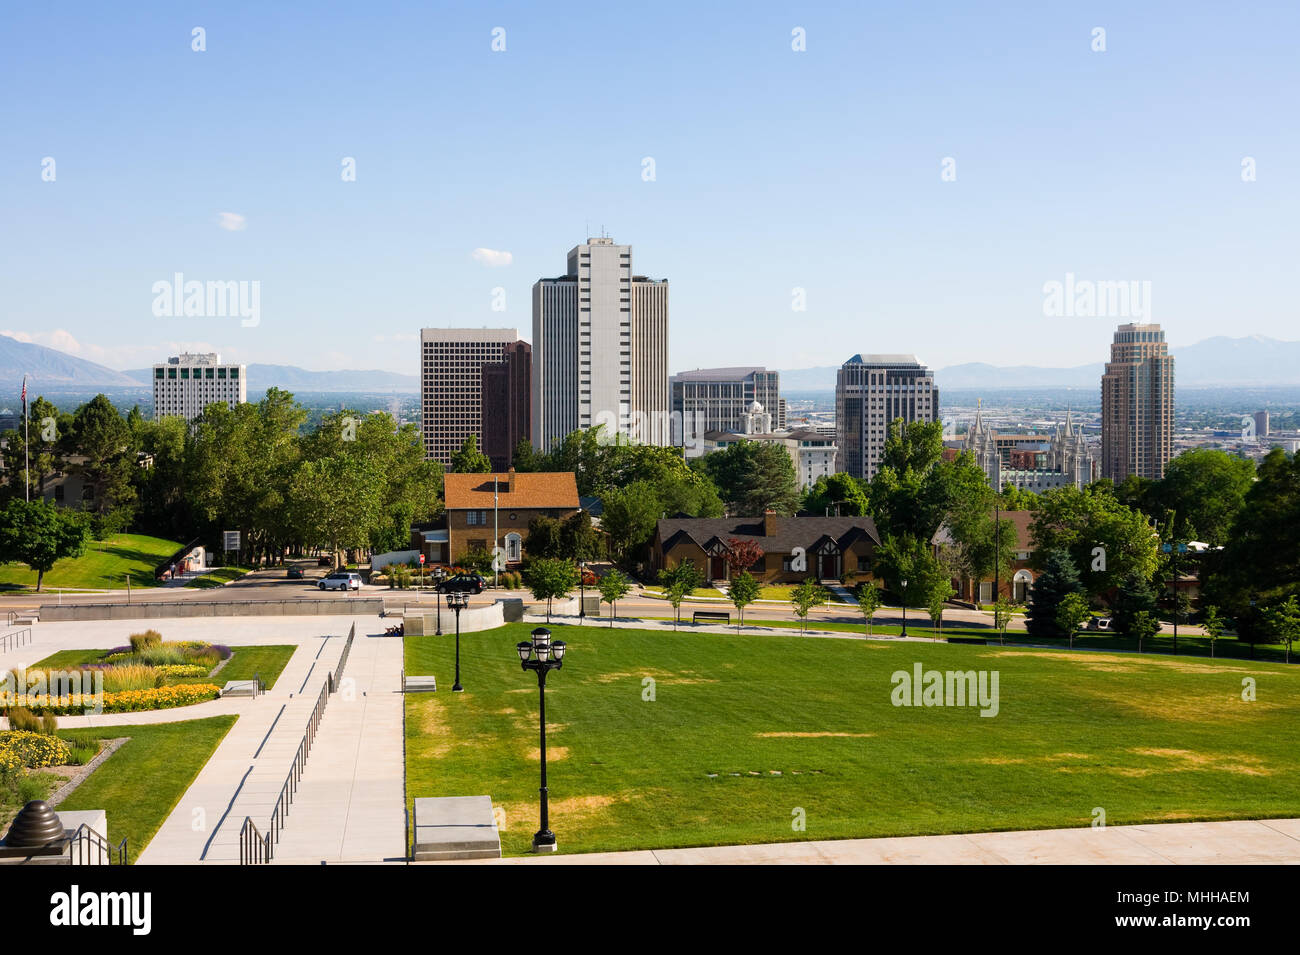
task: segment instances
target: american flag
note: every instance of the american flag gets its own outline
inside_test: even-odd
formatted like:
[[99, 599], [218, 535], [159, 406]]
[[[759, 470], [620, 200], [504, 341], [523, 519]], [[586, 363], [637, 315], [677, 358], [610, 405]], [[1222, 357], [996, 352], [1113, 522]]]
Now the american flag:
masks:
[[21, 399], [25, 411], [26, 405], [26, 382], [27, 378], [25, 374], [23, 381], [22, 390], [22, 394]]

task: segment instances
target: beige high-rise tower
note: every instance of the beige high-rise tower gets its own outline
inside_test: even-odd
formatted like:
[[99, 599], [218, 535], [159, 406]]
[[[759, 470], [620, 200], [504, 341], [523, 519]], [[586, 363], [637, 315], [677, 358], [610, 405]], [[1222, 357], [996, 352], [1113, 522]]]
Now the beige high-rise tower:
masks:
[[1172, 455], [1174, 403], [1174, 360], [1169, 354], [1164, 332], [1159, 324], [1124, 324], [1116, 330], [1101, 384], [1102, 416], [1102, 449], [1101, 476], [1118, 483], [1133, 474], [1143, 478], [1160, 479]]

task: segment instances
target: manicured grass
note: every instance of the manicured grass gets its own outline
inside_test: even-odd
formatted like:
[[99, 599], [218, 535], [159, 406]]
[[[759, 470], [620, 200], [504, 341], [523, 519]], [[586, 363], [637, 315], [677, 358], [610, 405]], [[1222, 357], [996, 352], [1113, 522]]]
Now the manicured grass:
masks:
[[[564, 852], [1090, 825], [1095, 807], [1105, 808], [1108, 824], [1204, 819], [1288, 817], [1300, 814], [1300, 750], [1293, 741], [1300, 710], [1300, 667], [1129, 654], [1070, 653], [1009, 647], [819, 639], [763, 634], [670, 633], [555, 625], [551, 631], [570, 645], [563, 669], [549, 676], [547, 700], [551, 825]], [[523, 854], [537, 825], [537, 688], [535, 675], [521, 671], [513, 645], [532, 629], [524, 624], [461, 636], [463, 694], [451, 694], [454, 638], [407, 637], [407, 674], [435, 674], [444, 690], [406, 699], [409, 796], [489, 794], [505, 812], [504, 851]], [[919, 663], [928, 669], [998, 671], [1000, 712], [990, 719], [970, 707], [894, 707], [891, 674]], [[1256, 680], [1258, 701], [1242, 702], [1242, 680]], [[797, 809], [806, 815], [807, 831], [791, 830]]]
[[[180, 543], [143, 535], [121, 534], [102, 541], [92, 541], [80, 557], [60, 560], [44, 578], [43, 588], [88, 589], [124, 589], [126, 585], [125, 574], [130, 573], [132, 587], [156, 587], [154, 568], [182, 547]], [[35, 589], [37, 573], [22, 564], [0, 565], [0, 589]]]
[[59, 810], [104, 809], [107, 814], [110, 840], [116, 845], [124, 836], [128, 838], [128, 860], [134, 863], [235, 722], [236, 716], [223, 716], [178, 723], [105, 727], [96, 729], [59, 731], [66, 738], [131, 738], [108, 759], [60, 805]]
[[[291, 645], [267, 645], [265, 646], [232, 647], [233, 655], [229, 662], [216, 675], [216, 683], [224, 685], [226, 681], [250, 680], [257, 674], [268, 689], [272, 687], [298, 647]], [[206, 678], [195, 682], [205, 682]]]
[[98, 663], [102, 656], [108, 651], [97, 649], [66, 649], [54, 653], [31, 665], [28, 669], [37, 670], [70, 670], [83, 666]]
[[187, 588], [208, 589], [223, 586], [228, 582], [239, 578], [250, 572], [252, 568], [234, 567], [216, 568], [201, 576], [197, 577], [185, 584]]

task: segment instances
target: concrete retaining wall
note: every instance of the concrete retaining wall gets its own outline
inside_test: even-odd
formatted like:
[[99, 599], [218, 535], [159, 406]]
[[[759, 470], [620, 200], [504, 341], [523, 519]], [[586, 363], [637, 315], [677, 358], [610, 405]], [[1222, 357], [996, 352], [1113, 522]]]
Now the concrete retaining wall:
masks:
[[130, 604], [43, 605], [40, 611], [40, 619], [47, 622], [104, 620], [277, 615], [297, 616], [318, 615], [377, 615], [383, 611], [383, 598], [353, 597], [311, 599], [255, 601], [202, 601], [146, 602]]
[[[468, 609], [461, 612], [460, 629], [462, 633], [479, 631], [497, 628], [508, 622], [520, 622], [523, 617], [523, 601], [518, 598], [504, 598], [488, 606]], [[408, 635], [423, 635], [436, 633], [436, 615], [428, 612], [411, 614], [404, 617], [404, 632]], [[442, 614], [443, 634], [456, 633], [456, 620], [454, 611], [443, 610]]]

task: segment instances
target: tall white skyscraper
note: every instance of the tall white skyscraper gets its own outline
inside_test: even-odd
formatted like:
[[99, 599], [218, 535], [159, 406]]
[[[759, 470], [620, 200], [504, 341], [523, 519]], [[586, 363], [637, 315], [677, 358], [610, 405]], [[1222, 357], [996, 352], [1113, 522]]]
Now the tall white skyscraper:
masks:
[[872, 479], [878, 470], [891, 423], [895, 420], [933, 422], [939, 415], [939, 394], [935, 387], [933, 374], [912, 355], [899, 354], [885, 355], [857, 354], [847, 361], [837, 373], [836, 412], [838, 458], [837, 469], [860, 479]]
[[209, 404], [224, 403], [231, 407], [246, 401], [246, 370], [243, 364], [222, 364], [219, 353], [185, 353], [153, 366], [153, 393], [155, 418], [160, 419], [167, 416], [180, 416], [191, 422], [199, 416]]
[[668, 282], [633, 274], [631, 246], [616, 245], [610, 237], [592, 238], [568, 252], [566, 275], [537, 281], [533, 289], [532, 441], [544, 451], [576, 429], [604, 425], [607, 432], [618, 432], [644, 444], [670, 444], [668, 369]]

